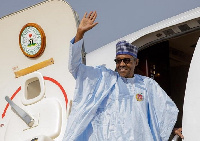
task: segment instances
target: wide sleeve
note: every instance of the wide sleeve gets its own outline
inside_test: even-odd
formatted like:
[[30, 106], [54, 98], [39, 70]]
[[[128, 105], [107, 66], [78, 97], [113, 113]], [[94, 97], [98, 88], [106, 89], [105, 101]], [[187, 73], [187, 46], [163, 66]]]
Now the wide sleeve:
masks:
[[147, 83], [147, 90], [149, 102], [150, 122], [149, 120], [152, 129], [153, 129], [155, 133], [156, 131], [158, 136], [156, 137], [158, 140], [167, 141], [168, 141], [170, 135], [176, 122], [178, 113], [178, 109], [175, 104], [172, 100], [166, 93], [159, 85], [158, 83], [153, 80], [149, 79], [151, 80]]
[[[70, 42], [69, 54], [68, 69], [69, 71], [77, 81], [78, 76], [79, 77], [83, 79], [89, 78], [94, 79], [98, 78], [99, 76], [100, 78], [100, 72], [101, 74], [99, 67], [86, 66], [86, 65], [81, 62], [83, 62], [82, 59], [82, 53], [83, 39], [79, 40], [78, 42], [74, 43], [74, 37]], [[96, 77], [91, 77], [94, 76]]]
[[63, 141], [74, 141], [87, 127], [90, 122], [96, 114], [96, 112], [99, 106], [104, 99], [109, 93], [113, 87], [116, 82], [116, 73], [110, 70], [109, 70], [102, 66], [95, 67], [87, 66], [82, 63], [81, 49], [82, 49], [83, 40], [78, 41], [74, 45], [72, 40], [70, 48], [69, 64], [68, 68], [71, 73], [76, 80], [76, 85], [73, 99], [72, 108], [71, 112], [69, 116], [67, 125]]
[[72, 74], [75, 79], [77, 78], [77, 74], [79, 66], [82, 64], [82, 55], [81, 50], [82, 52], [83, 39], [75, 43], [74, 42], [74, 37], [70, 42], [69, 54], [68, 69], [71, 74]]

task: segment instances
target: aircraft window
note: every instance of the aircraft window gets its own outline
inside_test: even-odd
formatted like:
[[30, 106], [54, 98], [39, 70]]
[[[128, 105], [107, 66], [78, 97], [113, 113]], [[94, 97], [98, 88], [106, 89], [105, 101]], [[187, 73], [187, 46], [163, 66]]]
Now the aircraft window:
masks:
[[185, 31], [189, 30], [191, 28], [186, 24], [178, 26], [179, 28], [182, 32]]
[[175, 34], [175, 33], [172, 29], [168, 29], [164, 31], [163, 32], [166, 36]]
[[200, 24], [200, 20], [196, 21]]
[[27, 84], [26, 90], [25, 97], [27, 100], [32, 99], [36, 97], [40, 94], [41, 90], [40, 83], [38, 78], [33, 78], [37, 80], [31, 81], [31, 82]]

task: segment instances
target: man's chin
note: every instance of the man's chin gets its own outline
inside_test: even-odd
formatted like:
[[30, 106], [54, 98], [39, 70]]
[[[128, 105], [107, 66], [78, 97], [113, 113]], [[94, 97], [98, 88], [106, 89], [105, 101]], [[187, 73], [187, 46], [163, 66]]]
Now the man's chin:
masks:
[[121, 77], [125, 77], [125, 79], [127, 74], [123, 72], [119, 72], [119, 74]]
[[121, 77], [127, 78], [131, 78], [135, 75], [134, 74], [130, 74], [126, 72], [118, 72]]

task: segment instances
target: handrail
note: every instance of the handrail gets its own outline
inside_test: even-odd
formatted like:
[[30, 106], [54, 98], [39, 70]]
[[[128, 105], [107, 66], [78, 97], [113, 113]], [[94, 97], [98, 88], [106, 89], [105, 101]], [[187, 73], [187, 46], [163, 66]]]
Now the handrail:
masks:
[[172, 140], [173, 141], [178, 141], [179, 137], [178, 135], [175, 135]]

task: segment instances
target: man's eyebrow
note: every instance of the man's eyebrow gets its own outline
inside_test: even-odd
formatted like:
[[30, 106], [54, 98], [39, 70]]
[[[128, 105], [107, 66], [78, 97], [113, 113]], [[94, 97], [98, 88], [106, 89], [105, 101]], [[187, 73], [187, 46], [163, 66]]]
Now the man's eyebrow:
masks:
[[117, 57], [114, 59], [133, 59], [135, 58], [125, 57], [119, 58], [121, 57]]

